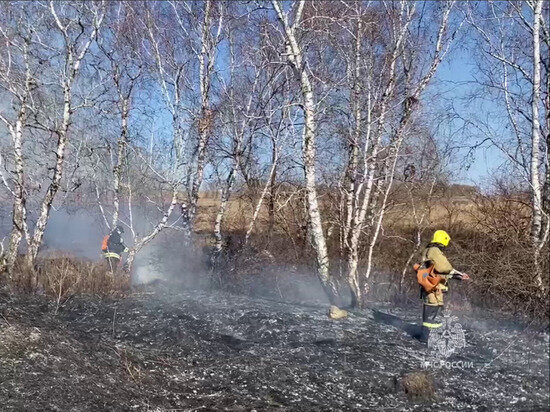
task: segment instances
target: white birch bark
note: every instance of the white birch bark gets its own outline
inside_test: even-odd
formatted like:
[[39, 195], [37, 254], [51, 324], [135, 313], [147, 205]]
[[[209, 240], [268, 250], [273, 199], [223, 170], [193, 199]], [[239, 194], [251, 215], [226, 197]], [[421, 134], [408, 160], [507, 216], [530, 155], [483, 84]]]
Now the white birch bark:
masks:
[[[543, 0], [508, 1], [501, 8], [498, 2], [489, 2], [490, 21], [494, 24], [488, 24], [477, 16], [473, 8], [469, 9], [468, 21], [477, 31], [485, 53], [490, 57], [487, 75], [492, 88], [504, 94], [505, 108], [516, 139], [512, 145], [502, 136], [488, 139], [520, 170], [530, 190], [531, 220], [529, 238], [532, 247], [534, 272], [533, 280], [542, 295], [546, 292], [545, 273], [541, 270], [545, 256], [541, 256], [541, 252], [548, 244], [550, 224], [546, 198], [550, 200], [550, 193], [548, 165], [548, 152], [549, 136], [543, 137], [545, 127], [547, 134], [550, 127], [548, 119], [548, 91], [550, 86], [547, 63], [543, 62], [542, 49], [550, 45], [548, 19], [543, 10], [548, 10]], [[542, 70], [546, 70], [546, 103], [543, 102]], [[494, 75], [492, 65], [501, 65], [503, 75], [501, 80], [498, 70]], [[541, 110], [546, 112], [546, 126], [541, 124]], [[529, 42], [532, 48], [527, 53], [525, 45]], [[516, 44], [516, 38], [526, 42]], [[526, 110], [530, 105], [530, 112]]]
[[[25, 170], [23, 150], [23, 132], [26, 122], [28, 100], [30, 96], [32, 78], [29, 60], [27, 40], [23, 46], [23, 55], [25, 63], [25, 79], [23, 87], [23, 92], [19, 97], [19, 108], [15, 125], [8, 121], [9, 120], [0, 114], [0, 118], [7, 126], [12, 139], [15, 170], [14, 188], [12, 190], [6, 182], [5, 183], [13, 197], [12, 220], [12, 230], [10, 236], [7, 250], [1, 258], [0, 267], [0, 273], [7, 270], [9, 276], [18, 254], [20, 242], [24, 236], [28, 239], [28, 229], [26, 223], [26, 203], [25, 180]], [[20, 95], [16, 92], [16, 88], [12, 88], [14, 95]]]
[[18, 253], [20, 243], [23, 237], [25, 231], [26, 199], [24, 188], [24, 169], [23, 150], [22, 146], [23, 140], [23, 124], [25, 120], [26, 101], [23, 101], [15, 127], [12, 133], [13, 139], [13, 148], [15, 164], [15, 177], [14, 197], [12, 217], [12, 221], [13, 225], [8, 247], [5, 263], [9, 271], [13, 267]]
[[[550, 51], [549, 51], [546, 57], [546, 92], [545, 107], [546, 117], [545, 121], [546, 133], [546, 161], [544, 165], [546, 169], [544, 183], [542, 191], [542, 207], [544, 212], [543, 239], [543, 245], [548, 243], [550, 234]], [[546, 4], [546, 8], [543, 7], [541, 17], [541, 25], [544, 41], [546, 45], [550, 50], [550, 17], [547, 16], [550, 14], [550, 5]], [[543, 18], [546, 14], [547, 18]]]
[[[401, 18], [394, 37], [395, 41], [389, 65], [387, 85], [379, 100], [380, 114], [377, 121], [372, 149], [368, 150], [370, 142], [370, 127], [368, 127], [364, 153], [364, 179], [355, 189], [354, 198], [346, 210], [351, 209], [352, 217], [345, 222], [351, 226], [346, 231], [348, 235], [346, 243], [347, 277], [352, 294], [352, 304], [361, 306], [364, 295], [367, 291], [367, 282], [372, 270], [374, 248], [381, 230], [389, 195], [393, 184], [399, 153], [405, 136], [405, 132], [416, 107], [416, 103], [434, 75], [450, 44], [450, 40], [445, 43], [444, 36], [448, 26], [449, 18], [454, 2], [449, 2], [442, 15], [432, 60], [428, 69], [411, 91], [411, 84], [405, 87], [406, 95], [401, 105], [402, 111], [399, 122], [388, 147], [382, 149], [382, 138], [385, 128], [387, 107], [391, 107], [390, 102], [394, 94], [396, 82], [396, 66], [398, 58], [403, 53], [402, 49], [408, 40], [409, 28], [415, 13], [415, 7], [401, 1], [400, 8]], [[369, 240], [366, 260], [366, 267], [363, 273], [358, 273], [358, 251], [361, 235], [367, 229]], [[381, 167], [378, 158], [383, 149], [386, 157]]]
[[136, 240], [132, 248], [130, 248], [126, 262], [129, 271], [131, 271], [135, 258], [138, 252], [151, 241], [164, 229], [168, 226], [168, 221], [170, 218], [178, 201], [178, 192], [177, 187], [173, 190], [170, 203], [168, 207], [164, 212], [161, 219], [158, 222], [148, 234]]
[[113, 215], [111, 221], [111, 228], [114, 228], [117, 224], [119, 219], [122, 178], [123, 165], [126, 158], [126, 150], [128, 143], [128, 123], [130, 103], [129, 97], [122, 95], [119, 89], [119, 102], [121, 113], [121, 132], [117, 144], [117, 157], [115, 166], [113, 169]]
[[270, 169], [269, 175], [263, 188], [259, 198], [254, 209], [253, 215], [249, 224], [247, 231], [245, 235], [244, 245], [247, 244], [252, 233], [255, 223], [256, 222], [262, 207], [264, 200], [268, 193], [274, 177], [278, 160], [278, 156], [276, 148], [275, 153], [272, 159], [272, 163]]
[[[396, 82], [396, 64], [408, 32], [408, 28], [412, 20], [415, 8], [414, 4], [408, 10], [404, 1], [400, 3], [401, 24], [396, 30], [387, 72], [387, 83], [379, 101], [379, 115], [375, 125], [374, 136], [372, 136], [371, 103], [369, 102], [366, 134], [363, 153], [363, 174], [360, 182], [354, 188], [353, 197], [346, 210], [350, 215], [346, 222], [350, 227], [345, 231], [347, 235], [345, 239], [346, 249], [347, 272], [346, 276], [352, 295], [352, 306], [360, 306], [363, 299], [363, 292], [357, 268], [359, 256], [358, 251], [360, 239], [367, 213], [371, 210], [374, 203], [372, 193], [376, 183], [376, 176], [378, 159], [381, 148], [387, 113], [387, 108], [394, 93]], [[357, 169], [358, 164], [356, 163], [350, 166]]]
[[210, 102], [210, 94], [213, 74], [217, 53], [217, 49], [223, 25], [224, 13], [220, 2], [220, 14], [218, 19], [216, 36], [212, 40], [212, 0], [206, 0], [205, 5], [201, 36], [201, 49], [198, 55], [199, 65], [199, 80], [201, 100], [201, 105], [198, 126], [198, 140], [196, 160], [192, 177], [191, 190], [187, 212], [188, 224], [193, 227], [197, 209], [200, 189], [203, 179], [207, 148], [212, 129], [213, 115]]
[[532, 196], [532, 213], [531, 236], [534, 247], [535, 280], [537, 287], [543, 288], [542, 275], [542, 269], [540, 266], [540, 253], [541, 247], [543, 210], [542, 209], [542, 191], [540, 171], [541, 159], [542, 158], [540, 148], [541, 141], [540, 128], [540, 113], [539, 109], [540, 99], [541, 73], [540, 39], [541, 31], [541, 19], [543, 0], [534, 0], [533, 19], [533, 38], [532, 101], [531, 105], [532, 111], [532, 125], [530, 173]]
[[348, 160], [345, 178], [345, 219], [343, 235], [344, 243], [346, 249], [345, 254], [347, 261], [347, 279], [351, 290], [352, 302], [352, 306], [356, 306], [361, 299], [361, 291], [357, 276], [358, 258], [358, 243], [356, 238], [350, 235], [354, 222], [353, 218], [356, 205], [356, 180], [358, 172], [359, 141], [361, 134], [362, 122], [361, 124], [362, 115], [360, 102], [361, 92], [361, 53], [362, 25], [362, 17], [359, 9], [356, 27], [355, 36], [355, 53], [353, 61], [353, 85], [351, 93], [352, 110], [354, 121], [354, 128], [351, 132], [348, 150]]
[[[148, 37], [151, 43], [157, 73], [164, 102], [172, 117], [172, 139], [175, 155], [172, 183], [174, 187], [174, 196], [162, 219], [155, 227], [150, 236], [146, 236], [147, 241], [136, 240], [134, 246], [130, 251], [128, 257], [128, 266], [131, 267], [136, 255], [143, 245], [150, 241], [162, 230], [166, 227], [166, 223], [173, 212], [175, 205], [172, 205], [172, 201], [181, 201], [178, 194], [183, 185], [190, 177], [185, 170], [186, 157], [185, 148], [185, 135], [182, 125], [182, 86], [185, 74], [185, 65], [175, 61], [167, 61], [161, 50], [160, 43], [162, 39], [154, 17], [148, 9], [146, 26]], [[184, 229], [186, 233], [186, 239], [188, 239], [191, 231], [187, 217], [187, 204], [181, 202]], [[172, 6], [180, 27], [184, 32], [187, 30], [177, 11], [177, 3], [171, 2]], [[162, 222], [166, 216], [166, 221]]]
[[319, 206], [316, 183], [316, 168], [315, 164], [316, 154], [316, 142], [315, 103], [312, 84], [306, 66], [301, 49], [296, 36], [296, 29], [300, 23], [303, 10], [305, 4], [305, 0], [298, 1], [294, 18], [294, 23], [290, 25], [288, 15], [284, 12], [283, 7], [279, 0], [272, 0], [272, 4], [284, 31], [287, 48], [286, 52], [288, 63], [292, 68], [300, 82], [302, 99], [302, 107], [304, 118], [304, 124], [302, 134], [302, 156], [304, 163], [306, 198], [307, 211], [309, 220], [309, 231], [316, 256], [317, 274], [326, 293], [332, 304], [336, 304], [338, 299], [338, 291], [330, 273], [328, 250], [323, 229], [323, 224]]
[[[49, 2], [49, 7], [57, 28], [62, 33], [65, 49], [65, 67], [62, 80], [63, 96], [63, 113], [61, 125], [56, 131], [57, 137], [57, 143], [55, 153], [56, 161], [53, 167], [53, 173], [52, 180], [42, 200], [36, 225], [30, 242], [25, 260], [27, 266], [33, 267], [43, 238], [52, 205], [60, 186], [62, 176], [69, 129], [73, 112], [72, 97], [72, 90], [83, 60], [96, 36], [105, 16], [104, 9], [97, 11], [94, 16], [93, 27], [83, 46], [77, 52], [78, 40], [71, 39], [68, 30], [68, 26], [63, 24], [59, 18], [53, 1]], [[32, 287], [36, 286], [36, 277], [32, 281]]]

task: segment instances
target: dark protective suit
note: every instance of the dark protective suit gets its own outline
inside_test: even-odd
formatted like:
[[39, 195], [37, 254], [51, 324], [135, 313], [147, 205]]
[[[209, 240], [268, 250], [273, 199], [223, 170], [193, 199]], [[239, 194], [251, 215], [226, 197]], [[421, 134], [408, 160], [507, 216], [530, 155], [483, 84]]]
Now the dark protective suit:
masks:
[[111, 232], [107, 241], [107, 250], [103, 250], [103, 254], [112, 272], [116, 269], [121, 259], [121, 254], [128, 251], [128, 248], [124, 244], [122, 237], [119, 231], [116, 229]]
[[115, 229], [110, 235], [107, 243], [108, 251], [111, 252], [115, 253], [119, 255], [126, 251], [127, 249], [123, 242], [123, 240], [121, 234], [116, 230]]

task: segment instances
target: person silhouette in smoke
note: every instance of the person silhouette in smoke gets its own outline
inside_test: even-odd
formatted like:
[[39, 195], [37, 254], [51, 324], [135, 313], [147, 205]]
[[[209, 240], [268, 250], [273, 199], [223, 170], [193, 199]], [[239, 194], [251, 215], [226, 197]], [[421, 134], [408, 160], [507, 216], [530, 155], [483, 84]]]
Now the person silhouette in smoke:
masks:
[[117, 225], [111, 232], [110, 234], [105, 236], [103, 240], [102, 247], [102, 253], [112, 273], [116, 270], [121, 260], [121, 254], [129, 250], [125, 245], [122, 237], [122, 233], [124, 233], [124, 229], [121, 225]]

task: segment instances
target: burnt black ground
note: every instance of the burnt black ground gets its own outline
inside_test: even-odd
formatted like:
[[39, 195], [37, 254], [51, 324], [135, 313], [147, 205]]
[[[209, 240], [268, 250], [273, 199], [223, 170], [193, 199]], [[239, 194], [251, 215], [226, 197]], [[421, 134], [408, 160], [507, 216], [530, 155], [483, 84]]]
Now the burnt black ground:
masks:
[[[472, 362], [474, 367], [426, 369], [434, 378], [437, 389], [434, 400], [415, 401], [408, 398], [397, 382], [403, 374], [421, 370], [427, 355], [425, 345], [411, 338], [405, 329], [372, 316], [372, 311], [356, 313], [349, 320], [329, 321], [324, 307], [300, 306], [214, 292], [176, 290], [168, 285], [159, 285], [119, 299], [84, 297], [73, 298], [55, 315], [54, 305], [43, 297], [0, 294], [0, 410], [116, 411], [213, 410], [415, 410], [540, 411], [549, 409], [548, 334], [533, 331], [530, 325], [515, 326], [488, 316], [484, 319], [462, 316], [460, 320], [466, 332], [467, 346], [448, 360]], [[386, 312], [406, 323], [417, 321], [417, 310], [386, 308]]]

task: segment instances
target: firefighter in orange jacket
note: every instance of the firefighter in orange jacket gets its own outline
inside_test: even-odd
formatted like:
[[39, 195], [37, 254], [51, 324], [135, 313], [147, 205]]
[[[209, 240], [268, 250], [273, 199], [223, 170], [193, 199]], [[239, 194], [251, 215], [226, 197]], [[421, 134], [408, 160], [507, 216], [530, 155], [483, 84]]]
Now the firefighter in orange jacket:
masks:
[[[432, 240], [426, 247], [422, 256], [424, 275], [419, 277], [419, 282], [421, 285], [421, 295], [423, 302], [422, 328], [421, 341], [427, 341], [429, 336], [430, 330], [438, 328], [442, 326], [440, 319], [444, 306], [443, 294], [448, 291], [448, 282], [451, 278], [461, 280], [469, 279], [468, 275], [460, 272], [453, 268], [443, 252], [448, 245], [451, 239], [447, 232], [438, 229], [434, 234]], [[422, 278], [428, 277], [431, 283]]]
[[104, 237], [102, 247], [102, 252], [103, 256], [106, 260], [112, 272], [116, 270], [121, 259], [121, 254], [129, 250], [124, 244], [122, 237], [122, 233], [124, 233], [124, 229], [121, 225], [117, 225], [110, 234]]

